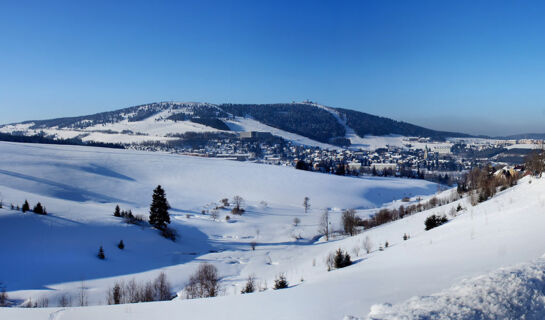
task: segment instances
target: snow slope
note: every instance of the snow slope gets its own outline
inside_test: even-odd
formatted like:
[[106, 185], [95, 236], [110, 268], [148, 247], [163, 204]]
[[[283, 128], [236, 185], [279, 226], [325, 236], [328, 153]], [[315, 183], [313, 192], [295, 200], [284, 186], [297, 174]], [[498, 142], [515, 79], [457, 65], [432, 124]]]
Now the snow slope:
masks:
[[458, 319], [462, 320], [481, 319], [543, 319], [545, 312], [545, 259], [542, 257], [534, 262], [497, 270], [486, 275], [463, 281], [449, 289], [430, 296], [415, 297], [401, 304], [394, 306], [387, 304], [373, 306], [368, 317], [369, 320], [404, 319]]
[[[312, 173], [290, 168], [168, 154], [84, 147], [5, 143], [0, 143], [0, 193], [5, 204], [20, 205], [27, 198], [33, 206], [38, 200], [48, 208], [49, 216], [39, 216], [29, 213], [25, 214], [4, 208], [0, 210], [0, 240], [14, 245], [0, 249], [4, 262], [0, 267], [0, 280], [9, 288], [11, 297], [22, 300], [47, 296], [54, 303], [61, 294], [68, 292], [74, 296], [82, 279], [91, 289], [90, 304], [103, 304], [106, 289], [113, 284], [111, 277], [148, 280], [166, 268], [176, 290], [181, 289], [198, 261], [207, 260], [215, 261], [225, 277], [233, 277], [235, 285], [255, 269], [270, 266], [269, 271], [260, 271], [264, 280], [272, 281], [277, 272], [288, 271], [285, 266], [278, 266], [275, 261], [285, 260], [281, 252], [287, 248], [294, 248], [285, 259], [294, 259], [295, 252], [311, 244], [317, 233], [317, 227], [322, 208], [331, 207], [338, 221], [341, 208], [353, 207], [364, 209], [376, 207], [402, 197], [434, 193], [436, 185], [425, 181], [371, 178], [363, 179]], [[116, 204], [137, 214], [147, 215], [152, 190], [159, 183], [165, 188], [172, 208], [172, 225], [182, 237], [177, 244], [161, 238], [153, 229], [127, 225], [111, 215]], [[220, 222], [200, 213], [218, 205], [219, 198], [231, 198], [237, 194], [246, 199], [247, 213], [242, 217], [233, 217], [229, 223], [224, 221], [229, 210], [220, 210]], [[304, 214], [302, 204], [304, 196], [310, 196], [313, 209], [310, 214]], [[109, 260], [105, 263], [95, 258], [97, 248], [103, 245]], [[250, 255], [247, 251], [251, 241], [258, 241], [260, 248]], [[121, 253], [115, 246], [122, 238], [128, 248]], [[303, 222], [298, 227], [292, 226], [295, 216]], [[295, 242], [294, 236], [303, 238]]]
[[[400, 307], [373, 308], [372, 316], [406, 315], [407, 306], [422, 303], [403, 302], [415, 296], [428, 296], [441, 291], [436, 301], [450, 301], [451, 292], [479, 296], [459, 281], [489, 273], [499, 268], [539, 259], [545, 252], [542, 227], [545, 223], [545, 179], [523, 178], [516, 187], [501, 192], [492, 199], [473, 207], [464, 199], [368, 230], [356, 236], [314, 242], [322, 207], [332, 207], [333, 229], [339, 228], [340, 208], [388, 205], [394, 185], [398, 196], [408, 192], [415, 194], [430, 191], [413, 180], [374, 180], [338, 177], [298, 171], [293, 169], [207, 159], [196, 159], [172, 155], [62, 146], [40, 146], [0, 143], [0, 166], [3, 170], [0, 189], [5, 200], [13, 201], [27, 197], [32, 201], [44, 201], [52, 217], [26, 215], [8, 210], [0, 211], [0, 241], [10, 244], [0, 248], [0, 256], [9, 263], [0, 266], [11, 297], [18, 299], [50, 297], [53, 305], [58, 293], [65, 292], [75, 295], [81, 279], [69, 274], [62, 280], [63, 264], [47, 259], [52, 252], [48, 239], [59, 236], [53, 248], [65, 250], [66, 264], [76, 263], [69, 257], [76, 256], [93, 267], [83, 273], [91, 304], [103, 303], [106, 289], [116, 279], [150, 279], [163, 269], [177, 291], [181, 289], [200, 261], [207, 261], [217, 266], [222, 276], [223, 296], [211, 299], [186, 300], [113, 306], [93, 306], [85, 308], [23, 310], [14, 308], [0, 309], [0, 317], [23, 319], [45, 319], [58, 316], [62, 319], [94, 319], [106, 316], [111, 319], [148, 319], [152, 317], [218, 319], [338, 319], [367, 316], [373, 305], [400, 304]], [[152, 187], [158, 183], [163, 184], [173, 208], [173, 225], [183, 237], [175, 244], [162, 239], [152, 229], [123, 225], [110, 215], [115, 202], [145, 214]], [[210, 216], [197, 213], [209, 202], [238, 193], [247, 199], [248, 212], [231, 223], [210, 220]], [[273, 278], [281, 272], [286, 274], [291, 285], [289, 289], [239, 295], [246, 276], [253, 274], [270, 288]], [[338, 248], [347, 250], [356, 262], [350, 267], [327, 272], [325, 257]], [[429, 215], [447, 213], [459, 204], [465, 208], [450, 223], [424, 232], [424, 221]], [[484, 292], [507, 292], [507, 281], [485, 281], [482, 286], [496, 287]], [[118, 232], [122, 232], [130, 252], [115, 252]], [[299, 205], [304, 195], [310, 196], [314, 210], [305, 215]], [[32, 272], [36, 265], [45, 265], [45, 271], [55, 269], [58, 276], [46, 272], [35, 279]], [[93, 256], [102, 240], [108, 260], [100, 261]], [[538, 276], [543, 266], [540, 262], [521, 269]], [[521, 292], [528, 292], [532, 279], [520, 274]], [[61, 222], [81, 225], [62, 237]], [[367, 237], [373, 244], [372, 252], [365, 255], [361, 246]], [[72, 252], [61, 240], [71, 236], [77, 240]], [[43, 257], [26, 262], [30, 253], [43, 252]], [[10, 268], [11, 259], [20, 244], [22, 252]], [[303, 221], [296, 227], [290, 221], [297, 216]], [[248, 247], [251, 240], [258, 243], [255, 252]], [[383, 252], [377, 249], [387, 241], [391, 244]], [[484, 300], [475, 310], [490, 308]], [[463, 289], [452, 291], [442, 291], [456, 285]], [[130, 263], [138, 264], [134, 270], [125, 270]], [[404, 232], [412, 236], [406, 242], [402, 238]], [[89, 225], [91, 230], [77, 237]], [[99, 226], [110, 227], [112, 231], [102, 230]], [[295, 240], [293, 236], [299, 234], [303, 240]], [[29, 233], [16, 232], [26, 227]], [[358, 210], [361, 216], [369, 210]], [[41, 224], [51, 226], [48, 232]], [[34, 249], [38, 241], [45, 242]], [[29, 224], [21, 219], [34, 220]]]

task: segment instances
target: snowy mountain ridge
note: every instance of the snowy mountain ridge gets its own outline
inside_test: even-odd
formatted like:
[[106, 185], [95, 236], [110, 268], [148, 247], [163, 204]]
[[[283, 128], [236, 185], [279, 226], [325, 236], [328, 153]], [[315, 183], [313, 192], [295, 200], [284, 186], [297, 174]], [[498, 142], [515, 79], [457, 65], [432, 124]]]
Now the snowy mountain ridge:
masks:
[[[146, 104], [92, 115], [44, 120], [28, 121], [0, 126], [0, 132], [27, 135], [43, 134], [53, 139], [66, 139], [77, 138], [85, 141], [126, 144], [146, 142], [165, 142], [171, 140], [172, 136], [192, 132], [241, 132], [258, 131], [267, 132], [298, 144], [324, 147], [330, 149], [352, 146], [359, 148], [371, 148], [384, 138], [414, 136], [440, 138], [464, 136], [463, 134], [434, 131], [405, 123], [379, 117], [356, 111], [329, 107], [310, 102], [260, 105], [256, 104], [215, 104], [195, 102], [161, 102]], [[251, 126], [247, 121], [254, 121]]]

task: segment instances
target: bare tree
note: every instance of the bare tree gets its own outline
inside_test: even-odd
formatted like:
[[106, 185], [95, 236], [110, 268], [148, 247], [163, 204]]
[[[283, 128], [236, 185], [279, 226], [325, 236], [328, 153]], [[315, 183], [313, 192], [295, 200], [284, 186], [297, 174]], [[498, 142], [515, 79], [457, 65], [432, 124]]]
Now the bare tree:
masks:
[[305, 197], [304, 200], [303, 204], [305, 212], [306, 214], [309, 211], [310, 207], [310, 201], [309, 197]]
[[357, 222], [356, 211], [353, 209], [348, 209], [343, 212], [342, 216], [342, 220], [344, 231], [351, 236], [355, 235], [357, 232]]
[[65, 294], [64, 294], [59, 297], [58, 304], [61, 307], [69, 307], [73, 304], [72, 303], [71, 297]]
[[161, 272], [159, 276], [156, 279], [154, 283], [155, 291], [157, 300], [162, 301], [170, 300], [172, 296], [171, 295], [171, 289], [170, 284], [167, 280], [166, 276], [164, 272]]
[[363, 241], [363, 247], [366, 251], [366, 252], [368, 255], [371, 251], [373, 246], [371, 241], [369, 237], [370, 236], [366, 236], [364, 240]]
[[217, 209], [212, 209], [211, 212], [211, 218], [215, 221], [217, 220], [219, 216], [218, 211]]
[[113, 287], [109, 291], [108, 289], [107, 303], [110, 305], [116, 304], [120, 304], [124, 302], [124, 297], [123, 286], [120, 284], [116, 282]]
[[241, 214], [245, 211], [242, 207], [244, 203], [244, 199], [240, 196], [237, 195], [233, 197], [233, 201], [234, 207], [232, 210], [232, 213], [235, 214]]
[[82, 280], [80, 285], [80, 289], [78, 297], [79, 306], [87, 306], [88, 304], [88, 299], [85, 284], [86, 283]]
[[321, 234], [325, 235], [326, 239], [326, 241], [329, 241], [330, 229], [329, 213], [329, 209], [327, 208], [325, 208], [321, 218], [320, 225], [320, 230], [319, 230]]
[[545, 163], [544, 159], [545, 157], [545, 153], [543, 149], [543, 143], [542, 143], [540, 151], [534, 151], [527, 156], [525, 160], [525, 166], [527, 171], [536, 176], [541, 177], [543, 172], [545, 169]]
[[195, 274], [191, 276], [188, 284], [185, 288], [187, 298], [189, 299], [209, 297], [213, 297], [218, 295], [220, 289], [218, 271], [216, 267], [212, 265], [207, 263], [202, 263], [198, 268]]

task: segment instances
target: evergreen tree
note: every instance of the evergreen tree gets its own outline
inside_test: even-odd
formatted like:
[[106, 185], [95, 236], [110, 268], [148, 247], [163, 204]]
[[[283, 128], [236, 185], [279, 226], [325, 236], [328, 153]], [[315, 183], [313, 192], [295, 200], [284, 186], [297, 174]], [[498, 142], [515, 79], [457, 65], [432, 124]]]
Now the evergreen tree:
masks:
[[41, 204], [41, 203], [38, 202], [34, 208], [33, 207], [33, 212], [37, 214], [44, 214], [44, 209]]
[[102, 246], [100, 246], [99, 251], [97, 257], [98, 255], [98, 258], [102, 260], [106, 258], [105, 257], [104, 251]]
[[152, 198], [152, 202], [150, 206], [150, 210], [149, 223], [159, 229], [162, 230], [166, 228], [167, 224], [170, 224], [170, 219], [168, 211], [170, 208], [166, 198], [165, 192], [160, 185], [154, 190]]
[[119, 205], [117, 205], [114, 211], [114, 216], [117, 217], [121, 217], [121, 213]]
[[25, 212], [30, 211], [30, 207], [28, 202], [26, 199], [25, 201], [21, 209], [22, 209], [22, 212]]
[[123, 250], [125, 246], [124, 247], [124, 243], [122, 239], [118, 244], [118, 248], [122, 250]]

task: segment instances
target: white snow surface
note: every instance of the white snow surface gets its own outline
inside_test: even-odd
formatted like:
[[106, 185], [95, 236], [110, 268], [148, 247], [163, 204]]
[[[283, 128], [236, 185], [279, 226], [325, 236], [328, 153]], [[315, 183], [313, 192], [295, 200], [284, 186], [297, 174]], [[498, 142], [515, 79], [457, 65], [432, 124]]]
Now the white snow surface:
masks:
[[373, 305], [367, 320], [383, 320], [450, 319], [468, 320], [493, 319], [543, 319], [545, 312], [545, 259], [541, 258], [534, 262], [497, 270], [486, 275], [463, 281], [450, 288], [439, 293], [428, 296], [414, 297], [403, 303], [393, 306], [389, 304]]
[[[410, 316], [409, 304], [431, 306], [426, 297], [434, 295], [438, 305], [443, 301], [455, 301], [456, 294], [479, 298], [479, 292], [504, 293], [510, 290], [530, 293], [544, 265], [539, 259], [545, 252], [542, 227], [545, 223], [545, 179], [524, 178], [514, 187], [499, 193], [492, 199], [473, 207], [464, 199], [368, 230], [354, 237], [334, 237], [329, 241], [315, 238], [323, 207], [331, 208], [332, 229], [339, 230], [341, 209], [355, 207], [361, 217], [373, 212], [372, 207], [398, 205], [401, 197], [434, 193], [436, 185], [418, 180], [353, 178], [298, 171], [294, 169], [214, 159], [191, 158], [177, 155], [83, 147], [0, 143], [0, 190], [5, 206], [0, 211], [0, 253], [0, 280], [7, 286], [9, 297], [19, 303], [30, 298], [35, 301], [48, 296], [51, 308], [26, 309], [0, 308], [0, 319], [149, 319], [153, 317], [207, 319], [356, 319], [368, 316]], [[175, 291], [180, 293], [189, 277], [203, 260], [217, 266], [222, 278], [223, 294], [217, 298], [189, 300], [177, 298], [172, 301], [111, 306], [104, 306], [106, 291], [115, 281], [135, 279], [140, 282], [154, 279], [163, 270]], [[152, 189], [158, 184], [164, 185], [171, 207], [172, 226], [181, 235], [177, 243], [164, 239], [154, 229], [125, 224], [111, 215], [115, 204], [146, 216]], [[237, 194], [246, 199], [246, 214], [233, 217], [227, 210], [220, 210], [218, 222], [199, 212], [224, 197], [230, 198]], [[485, 289], [474, 289], [462, 280], [487, 274], [497, 269], [531, 261], [535, 263], [515, 267], [514, 287], [507, 280], [470, 282]], [[324, 258], [339, 248], [349, 251], [355, 263], [340, 270], [327, 271]], [[69, 294], [75, 300], [83, 281], [91, 306], [82, 308], [55, 308], [60, 294]], [[424, 232], [424, 221], [430, 214], [446, 214], [459, 203], [464, 209], [446, 224]], [[21, 204], [26, 198], [32, 205], [40, 200], [47, 208], [50, 215], [42, 216], [9, 210], [8, 203]], [[259, 284], [270, 288], [263, 292], [241, 295], [240, 291], [247, 277], [255, 273]], [[501, 311], [492, 298], [480, 297], [470, 308]], [[276, 291], [270, 289], [278, 273], [286, 273], [291, 288]], [[310, 196], [312, 208], [306, 215], [301, 206], [303, 196]], [[104, 246], [107, 258], [103, 262], [95, 257], [99, 245]], [[371, 253], [362, 252], [362, 243], [367, 237], [373, 244]], [[127, 248], [121, 252], [115, 246], [121, 238]], [[390, 246], [382, 251], [378, 250], [387, 240]], [[291, 222], [296, 217], [302, 221], [297, 227]], [[448, 190], [438, 196], [445, 197], [455, 190]], [[494, 273], [481, 279], [497, 279]], [[402, 239], [403, 233], [411, 235], [408, 241]], [[258, 242], [254, 252], [248, 244]], [[232, 216], [231, 222], [224, 221], [227, 214]], [[506, 275], [512, 271], [498, 271]]]
[[311, 146], [319, 147], [323, 149], [335, 150], [340, 149], [340, 147], [316, 141], [306, 137], [269, 126], [258, 121], [250, 118], [237, 117], [232, 120], [225, 120], [225, 122], [229, 127], [232, 131], [239, 132], [247, 132], [251, 131], [264, 132], [269, 132], [274, 135], [281, 137], [289, 141], [291, 141], [297, 144]]

